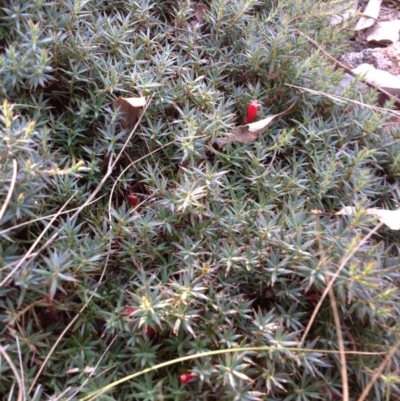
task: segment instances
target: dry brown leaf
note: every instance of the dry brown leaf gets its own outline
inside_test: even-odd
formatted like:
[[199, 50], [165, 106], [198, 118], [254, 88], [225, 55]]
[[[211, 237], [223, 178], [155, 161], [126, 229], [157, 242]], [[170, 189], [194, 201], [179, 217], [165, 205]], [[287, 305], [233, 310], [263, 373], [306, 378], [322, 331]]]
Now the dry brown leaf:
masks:
[[362, 30], [370, 27], [374, 25], [379, 15], [382, 0], [369, 0], [369, 2], [365, 9], [363, 13], [363, 17], [362, 15], [355, 28], [356, 31]]
[[[95, 369], [95, 368], [90, 366], [86, 366], [82, 371], [85, 373], [92, 373]], [[78, 368], [70, 368], [64, 373], [69, 374], [76, 373], [80, 371], [80, 369]]]
[[[400, 209], [395, 210], [391, 210], [372, 208], [370, 208], [365, 210], [366, 215], [377, 217], [379, 221], [387, 226], [393, 230], [400, 230]], [[351, 206], [347, 206], [342, 209], [338, 212], [334, 214], [338, 215], [351, 215], [355, 214], [356, 208]]]
[[326, 215], [327, 213], [317, 209], [313, 209], [309, 212], [312, 214], [317, 215]]
[[370, 208], [372, 209], [367, 209], [367, 214], [378, 218], [380, 222], [384, 224], [393, 230], [400, 230], [400, 209], [396, 210], [392, 210], [380, 209]]
[[121, 115], [120, 120], [121, 125], [123, 129], [132, 130], [134, 127], [139, 117], [141, 111], [146, 104], [146, 99], [143, 97], [137, 97], [127, 98], [119, 97], [113, 101], [114, 108], [120, 108]]
[[372, 41], [383, 44], [389, 44], [398, 42], [399, 38], [400, 25], [400, 21], [398, 18], [397, 20], [378, 22], [372, 27], [365, 32], [365, 36], [368, 41]]
[[351, 206], [346, 206], [339, 211], [334, 214], [337, 215], [345, 215], [350, 216], [354, 214], [355, 214], [356, 208]]
[[226, 138], [222, 138], [217, 144], [223, 149], [225, 148], [227, 143], [236, 141], [245, 144], [255, 141], [268, 127], [278, 119], [293, 109], [298, 100], [298, 97], [288, 109], [278, 114], [269, 116], [259, 121], [241, 126], [236, 127], [232, 132], [228, 133]]
[[69, 369], [64, 373], [69, 374], [76, 373], [80, 371], [80, 369], [78, 368], [71, 368]]
[[384, 90], [390, 94], [395, 96], [400, 94], [400, 78], [389, 73], [389, 72], [377, 69], [373, 66], [365, 63], [360, 65], [356, 68], [351, 70], [357, 75], [361, 75], [365, 76], [365, 80], [369, 83], [378, 87]]
[[203, 3], [198, 3], [195, 7], [195, 17], [197, 21], [198, 22], [194, 21], [195, 25], [196, 23], [203, 24], [205, 21], [204, 14], [208, 9], [207, 5], [206, 5]]
[[201, 30], [204, 30], [205, 19], [204, 16], [205, 12], [208, 10], [208, 6], [203, 3], [198, 3], [195, 7], [195, 12], [194, 17], [191, 22], [191, 25], [195, 28], [199, 28], [197, 27], [202, 26]]

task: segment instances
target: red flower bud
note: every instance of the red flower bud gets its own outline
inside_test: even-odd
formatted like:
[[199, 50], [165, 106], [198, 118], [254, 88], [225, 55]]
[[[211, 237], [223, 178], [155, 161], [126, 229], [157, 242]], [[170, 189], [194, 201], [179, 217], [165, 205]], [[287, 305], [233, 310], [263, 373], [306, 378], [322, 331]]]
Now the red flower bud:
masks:
[[317, 304], [317, 303], [322, 295], [323, 293], [323, 291], [321, 290], [312, 289], [308, 294], [308, 298], [309, 302], [313, 304]]
[[262, 105], [256, 100], [252, 100], [249, 106], [248, 106], [246, 118], [246, 124], [248, 124], [254, 121], [255, 118], [258, 110]]
[[310, 303], [315, 304], [318, 302], [318, 297], [317, 293], [313, 292], [308, 295], [308, 296]]
[[146, 331], [146, 335], [149, 336], [153, 334], [154, 332], [155, 334], [155, 330], [151, 327], [147, 327]]
[[329, 390], [325, 388], [321, 389], [326, 393], [328, 393], [329, 392], [332, 398], [342, 398], [342, 397], [338, 391], [334, 390]]
[[131, 307], [128, 307], [124, 309], [123, 312], [124, 315], [130, 315], [135, 312], [135, 309]]
[[[127, 307], [123, 310], [123, 314], [127, 316], [129, 316], [135, 312], [137, 310], [131, 307]], [[147, 327], [145, 331], [145, 333], [148, 337], [149, 336], [156, 332], [155, 331], [152, 327]]]
[[180, 381], [182, 384], [186, 384], [192, 380], [196, 377], [194, 374], [190, 373], [185, 373], [180, 376]]
[[128, 199], [132, 207], [138, 206], [136, 205], [139, 203], [139, 199], [138, 198], [133, 192], [129, 192], [128, 197]]

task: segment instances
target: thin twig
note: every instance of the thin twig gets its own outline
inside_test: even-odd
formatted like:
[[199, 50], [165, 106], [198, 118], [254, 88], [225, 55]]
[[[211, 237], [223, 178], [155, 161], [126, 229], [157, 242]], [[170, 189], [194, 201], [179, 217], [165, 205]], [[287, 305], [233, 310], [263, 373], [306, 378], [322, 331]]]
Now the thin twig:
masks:
[[4, 347], [0, 345], [0, 353], [8, 363], [10, 367], [13, 372], [19, 388], [17, 401], [23, 401], [23, 387], [24, 389], [23, 383], [18, 371], [13, 362], [7, 353]]
[[79, 387], [75, 389], [74, 393], [66, 400], [69, 401], [73, 400], [75, 396], [79, 393], [81, 389], [83, 389], [85, 385], [89, 382], [90, 378], [92, 377], [99, 366], [102, 360], [105, 356], [115, 341], [119, 336], [121, 333], [120, 331], [118, 334], [113, 337], [110, 343], [105, 350], [94, 367], [93, 369], [85, 380]]
[[[112, 173], [116, 165], [129, 143], [134, 133], [139, 125], [144, 114], [148, 107], [150, 102], [147, 103], [139, 118], [125, 142], [124, 145], [112, 163], [112, 158], [110, 158], [109, 166], [106, 174], [90, 196], [83, 205], [79, 207], [72, 217], [72, 219], [78, 216], [83, 209], [94, 199]], [[54, 345], [53, 345], [45, 359], [41, 365], [29, 388], [28, 393], [32, 391], [34, 386], [39, 378], [49, 359], [64, 336], [72, 326], [81, 314], [87, 307], [93, 298], [93, 294], [92, 293], [87, 301], [72, 320], [65, 328], [58, 338]], [[111, 239], [109, 245], [109, 249], [103, 270], [99, 279], [99, 283], [103, 282], [111, 253]], [[50, 240], [51, 241], [55, 239], [61, 230], [60, 228]], [[141, 158], [134, 161], [137, 163], [147, 157], [149, 153]], [[150, 153], [153, 154], [166, 146], [163, 146]], [[93, 291], [97, 293], [99, 286]]]
[[8, 281], [19, 268], [31, 255], [36, 246], [40, 241], [46, 232], [49, 230], [53, 223], [59, 215], [67, 205], [75, 196], [77, 192], [76, 190], [67, 201], [61, 208], [58, 213], [54, 215], [54, 216], [37, 238], [33, 244], [31, 246], [26, 254], [22, 257], [14, 268], [3, 280], [0, 284], [0, 288]]
[[[331, 287], [329, 290], [329, 296], [335, 324], [338, 342], [339, 351], [339, 355], [341, 367], [342, 386], [343, 394], [343, 401], [349, 401], [349, 394], [348, 379], [347, 370], [346, 355], [344, 345], [343, 337], [338, 309], [333, 290]], [[328, 278], [326, 275], [326, 281]]]
[[22, 361], [22, 355], [19, 340], [17, 335], [16, 337], [16, 341], [17, 345], [18, 355], [20, 365], [21, 375], [22, 392], [25, 400], [26, 398], [25, 388], [24, 377], [25, 377], [23, 367], [24, 369], [24, 365]]
[[111, 217], [112, 201], [115, 190], [115, 188], [123, 174], [133, 166], [144, 159], [151, 155], [174, 143], [174, 141], [171, 141], [154, 150], [142, 157], [136, 160], [131, 163], [126, 167], [123, 170], [119, 175], [115, 181], [110, 192], [108, 208], [109, 214], [109, 219], [111, 222]]
[[399, 340], [386, 357], [378, 368], [369, 382], [358, 399], [357, 401], [364, 401], [375, 382], [378, 378], [384, 369], [390, 362], [395, 353], [398, 349], [400, 346], [400, 340]]
[[[210, 357], [224, 354], [235, 353], [270, 351], [283, 351], [285, 350], [294, 352], [316, 352], [324, 354], [336, 354], [339, 352], [335, 350], [317, 349], [309, 349], [290, 347], [268, 346], [261, 346], [259, 347], [241, 347], [226, 349], [222, 349], [203, 352], [196, 354], [188, 355], [164, 362], [123, 377], [106, 385], [102, 388], [95, 390], [79, 399], [79, 401], [92, 401], [109, 390], [125, 382], [147, 373], [166, 367], [183, 362], [195, 359], [199, 359], [205, 357]], [[376, 353], [349, 351], [345, 351], [346, 354], [359, 355], [376, 355]]]
[[[0, 231], [0, 235], [2, 235], [6, 233], [31, 224], [37, 222], [44, 220], [53, 218], [55, 216], [60, 216], [65, 214], [69, 214], [79, 209], [79, 207], [76, 207], [76, 208], [64, 210], [63, 212], [54, 214], [47, 215], [31, 220], [27, 221]], [[107, 195], [105, 194], [91, 201], [88, 205], [96, 203], [101, 199]]]
[[12, 195], [12, 191], [13, 192], [16, 180], [17, 172], [17, 163], [16, 159], [13, 159], [13, 173], [11, 183], [7, 196], [3, 205], [0, 211], [0, 220], [1, 220], [5, 212]]
[[[39, 378], [48, 361], [60, 342], [64, 336], [69, 330], [81, 314], [86, 308], [94, 296], [93, 294], [92, 294], [76, 315], [71, 321], [65, 328], [59, 336], [50, 350], [46, 356], [45, 360], [44, 360], [39, 369], [39, 370], [34, 378], [28, 391], [28, 395], [32, 391], [34, 386]], [[104, 277], [105, 273], [108, 263], [110, 255], [108, 251], [105, 265], [98, 283], [101, 283]], [[98, 285], [93, 292], [97, 292]]]
[[296, 88], [304, 92], [308, 92], [312, 94], [325, 96], [330, 99], [340, 103], [352, 103], [359, 106], [378, 112], [384, 113], [391, 116], [395, 117], [399, 117], [400, 115], [399, 111], [383, 108], [376, 106], [368, 104], [352, 99], [330, 94], [320, 91], [314, 90], [307, 88], [295, 85], [287, 84], [284, 85], [291, 87]]
[[[340, 62], [328, 53], [315, 41], [307, 35], [297, 29], [294, 29], [294, 34], [298, 36], [302, 36], [305, 38], [316, 48], [335, 64], [344, 70], [349, 74], [353, 76], [359, 76], [352, 71], [349, 67]], [[377, 85], [374, 84], [365, 80], [363, 80], [367, 85], [371, 87], [376, 89], [391, 99], [395, 101], [396, 104], [400, 105], [400, 99], [396, 96], [394, 96]]]
[[322, 304], [326, 297], [330, 289], [332, 288], [333, 284], [343, 269], [350, 260], [354, 255], [366, 242], [370, 237], [378, 231], [378, 229], [382, 227], [383, 223], [379, 223], [375, 228], [370, 231], [358, 244], [343, 260], [339, 267], [328, 284], [315, 308], [309, 321], [302, 337], [298, 346], [302, 346], [309, 332], [322, 305]]

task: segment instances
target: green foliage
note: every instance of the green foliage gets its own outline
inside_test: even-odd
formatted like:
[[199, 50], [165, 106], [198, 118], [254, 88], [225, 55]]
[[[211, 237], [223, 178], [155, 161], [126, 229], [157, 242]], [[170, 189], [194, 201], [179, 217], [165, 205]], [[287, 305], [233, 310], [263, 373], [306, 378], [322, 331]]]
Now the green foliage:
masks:
[[[130, 374], [176, 358], [214, 350], [241, 347], [274, 347], [260, 352], [241, 352], [195, 359], [150, 372], [101, 394], [97, 400], [299, 400], [330, 399], [342, 391], [339, 356], [323, 351], [338, 351], [338, 337], [329, 300], [324, 301], [305, 343], [306, 352], [287, 349], [298, 345], [315, 305], [315, 299], [347, 255], [355, 249], [372, 225], [360, 212], [353, 218], [313, 215], [313, 209], [335, 212], [345, 205], [394, 209], [399, 202], [399, 157], [398, 132], [381, 131], [386, 117], [363, 107], [337, 104], [323, 95], [302, 94], [296, 108], [250, 145], [230, 143], [224, 152], [215, 143], [236, 125], [242, 123], [250, 100], [256, 98], [265, 105], [258, 118], [285, 110], [299, 92], [290, 84], [331, 93], [342, 76], [303, 39], [294, 34], [295, 27], [307, 33], [334, 54], [336, 44], [346, 38], [346, 32], [326, 26], [329, 3], [307, 0], [217, 0], [209, 2], [205, 27], [192, 25], [194, 2], [134, 0], [50, 1], [6, 0], [0, 10], [0, 133], [0, 206], [0, 246], [1, 370], [0, 391], [2, 399], [17, 400], [20, 390], [25, 400], [77, 399]], [[352, 256], [333, 285], [346, 349], [375, 355], [346, 355], [351, 397], [359, 395], [398, 338], [398, 235], [384, 227]], [[147, 96], [151, 101], [134, 135], [121, 129], [112, 102], [117, 96]], [[396, 354], [373, 388], [369, 399], [380, 400], [399, 395], [397, 368], [400, 359]], [[127, 198], [133, 190], [141, 203], [133, 209]], [[178, 378], [189, 371], [197, 377], [184, 385]], [[349, 87], [344, 96], [359, 98], [355, 87]], [[377, 96], [373, 93], [363, 100], [372, 104]], [[17, 371], [2, 357], [7, 354]]]

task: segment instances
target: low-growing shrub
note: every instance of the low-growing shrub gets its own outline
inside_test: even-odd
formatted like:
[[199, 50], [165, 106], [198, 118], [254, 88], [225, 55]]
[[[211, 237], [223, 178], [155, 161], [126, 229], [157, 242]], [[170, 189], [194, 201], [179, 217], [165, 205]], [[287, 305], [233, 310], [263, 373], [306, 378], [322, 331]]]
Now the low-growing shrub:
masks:
[[[344, 346], [351, 399], [361, 394], [398, 340], [398, 234], [386, 227], [379, 228], [367, 241], [361, 242], [374, 225], [360, 210], [370, 206], [395, 209], [399, 201], [397, 132], [382, 129], [386, 116], [369, 108], [336, 102], [322, 93], [334, 93], [343, 74], [293, 30], [305, 31], [333, 55], [341, 51], [349, 31], [328, 27], [329, 2], [305, 0], [216, 0], [207, 3], [204, 26], [196, 25], [195, 2], [136, 0], [4, 1], [0, 13], [0, 138], [0, 327], [1, 365], [0, 393], [3, 400], [71, 400], [83, 398], [126, 376], [174, 359], [206, 352], [241, 348], [234, 352], [203, 356], [156, 369], [114, 386], [96, 400], [315, 400], [341, 397], [343, 389], [338, 348]], [[257, 118], [284, 111], [300, 95], [295, 108], [249, 145], [232, 142], [223, 150], [217, 144], [233, 127], [244, 122], [248, 105], [254, 98], [263, 103]], [[134, 133], [122, 129], [112, 102], [118, 97], [146, 96], [149, 103]], [[399, 359], [395, 353], [369, 392], [371, 401], [399, 397], [397, 366]], [[344, 265], [333, 285], [333, 299], [325, 299], [304, 342], [300, 342], [320, 296], [340, 266]], [[344, 204], [358, 207], [354, 217], [333, 216]], [[337, 306], [343, 342], [339, 342], [333, 304]], [[342, 96], [360, 99], [354, 86], [347, 88]], [[295, 86], [317, 90], [319, 94], [303, 93]], [[373, 104], [377, 96], [373, 91], [363, 102]], [[314, 215], [313, 210], [328, 211], [328, 215]], [[245, 347], [265, 347], [250, 352]]]

